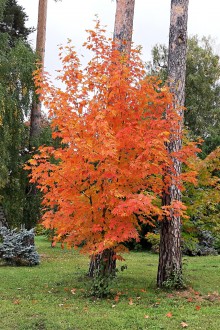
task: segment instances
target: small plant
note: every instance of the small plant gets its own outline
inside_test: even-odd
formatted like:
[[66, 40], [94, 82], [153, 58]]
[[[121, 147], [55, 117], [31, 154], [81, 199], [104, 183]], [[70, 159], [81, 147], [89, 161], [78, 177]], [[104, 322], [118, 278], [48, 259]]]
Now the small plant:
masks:
[[15, 229], [11, 230], [4, 227], [0, 228], [0, 229], [0, 235], [2, 244], [0, 244], [0, 256], [6, 263], [10, 265], [23, 266], [31, 266], [39, 264], [39, 256], [35, 248], [34, 241], [34, 230], [22, 230], [18, 231]]
[[102, 275], [96, 273], [96, 270], [92, 281], [92, 285], [90, 293], [93, 296], [97, 298], [103, 298], [109, 296], [111, 291], [111, 285], [115, 276], [111, 275], [102, 276]]
[[174, 289], [181, 290], [186, 288], [186, 285], [184, 280], [183, 277], [182, 271], [173, 271], [172, 273], [171, 271], [169, 278], [165, 281], [163, 283], [163, 287], [166, 289], [170, 290]]
[[[116, 280], [116, 273], [120, 272], [118, 268], [115, 269], [115, 274], [102, 275], [104, 274], [99, 270], [95, 270], [91, 289], [90, 294], [91, 295], [97, 298], [103, 298], [107, 297], [111, 295], [112, 283], [113, 285], [114, 280]], [[120, 271], [122, 272], [127, 269], [127, 265], [123, 265], [120, 267]]]

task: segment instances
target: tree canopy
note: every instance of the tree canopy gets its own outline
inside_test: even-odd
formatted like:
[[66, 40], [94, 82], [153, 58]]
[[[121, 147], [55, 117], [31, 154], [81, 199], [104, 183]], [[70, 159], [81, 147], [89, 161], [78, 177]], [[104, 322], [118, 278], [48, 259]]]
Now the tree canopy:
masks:
[[[42, 99], [50, 111], [54, 139], [60, 139], [61, 146], [57, 148], [42, 146], [26, 168], [31, 170], [31, 182], [36, 182], [43, 193], [43, 203], [44, 207], [43, 224], [48, 228], [54, 228], [57, 240], [65, 241], [69, 246], [83, 246], [84, 250], [90, 253], [97, 253], [109, 248], [115, 248], [121, 243], [133, 238], [138, 240], [139, 221], [153, 224], [155, 215], [160, 219], [164, 213], [169, 213], [168, 209], [161, 206], [160, 197], [171, 179], [167, 174], [165, 184], [163, 178], [165, 168], [170, 167], [170, 176], [173, 172], [171, 158], [173, 154], [168, 153], [164, 143], [168, 140], [172, 130], [179, 118], [172, 109], [172, 98], [167, 89], [158, 87], [160, 83], [154, 78], [146, 78], [146, 72], [137, 50], [132, 50], [129, 58], [115, 49], [114, 42], [105, 38], [103, 30], [97, 22], [95, 31], [89, 31], [89, 37], [84, 46], [93, 52], [93, 58], [83, 71], [80, 67], [80, 62], [74, 48], [68, 45], [60, 50], [63, 67], [59, 77], [66, 87], [65, 91], [53, 86], [49, 80], [38, 72], [35, 79]], [[195, 151], [195, 145], [185, 145], [178, 155], [185, 164], [190, 165], [189, 158]], [[194, 171], [182, 174], [176, 183], [182, 189], [182, 180], [195, 181]], [[184, 205], [174, 200], [171, 206], [178, 215], [184, 213]], [[165, 119], [164, 110], [170, 108]]]

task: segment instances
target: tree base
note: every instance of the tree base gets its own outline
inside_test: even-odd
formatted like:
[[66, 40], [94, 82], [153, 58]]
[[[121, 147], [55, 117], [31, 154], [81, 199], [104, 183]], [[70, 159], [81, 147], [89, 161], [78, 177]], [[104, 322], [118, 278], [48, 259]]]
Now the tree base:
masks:
[[111, 276], [115, 276], [116, 274], [116, 254], [114, 250], [112, 249], [106, 249], [101, 253], [96, 255], [92, 255], [91, 257], [88, 275], [89, 277], [93, 278], [96, 276], [106, 277]]

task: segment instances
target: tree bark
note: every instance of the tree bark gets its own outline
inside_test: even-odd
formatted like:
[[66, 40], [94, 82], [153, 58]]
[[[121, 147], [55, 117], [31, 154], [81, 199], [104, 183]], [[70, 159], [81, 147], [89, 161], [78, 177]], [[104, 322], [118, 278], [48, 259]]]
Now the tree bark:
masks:
[[122, 52], [126, 52], [128, 54], [130, 53], [132, 40], [133, 25], [134, 13], [135, 0], [117, 0], [117, 4], [115, 17], [114, 36], [114, 41], [116, 42], [116, 46], [118, 50]]
[[[174, 96], [173, 103], [174, 108], [180, 117], [178, 125], [171, 134], [170, 141], [167, 145], [168, 152], [170, 153], [179, 151], [182, 146], [181, 134], [183, 126], [184, 115], [183, 110], [185, 98], [185, 85], [186, 63], [187, 31], [188, 7], [189, 0], [171, 0], [171, 12], [170, 25], [169, 42], [168, 65], [168, 82], [170, 89]], [[169, 217], [165, 217], [161, 224], [161, 234], [157, 280], [157, 286], [162, 287], [166, 281], [172, 281], [174, 286], [181, 286], [182, 274], [181, 234], [181, 221], [180, 216], [175, 215], [175, 212], [171, 209]], [[171, 185], [168, 188], [168, 192], [164, 192], [162, 202], [164, 206], [169, 206], [174, 200], [181, 201], [181, 192], [177, 185], [181, 171], [181, 163], [178, 158], [172, 158], [174, 172]]]
[[[131, 48], [133, 25], [134, 12], [135, 0], [117, 0], [114, 31], [114, 36], [113, 38], [116, 44], [117, 49], [121, 52], [129, 55]], [[92, 256], [90, 262], [89, 271], [88, 275], [93, 278], [97, 274], [103, 276], [115, 275], [116, 271], [116, 252], [112, 249], [105, 249], [102, 253]]]
[[[40, 63], [42, 68], [44, 67], [45, 50], [46, 38], [46, 31], [47, 9], [47, 5], [48, 1], [46, 0], [39, 0], [38, 15], [37, 35], [36, 48], [36, 52]], [[31, 111], [30, 130], [30, 146], [32, 146], [33, 145], [33, 141], [39, 136], [41, 124], [41, 103], [37, 100], [39, 99], [35, 99], [33, 103]]]
[[95, 255], [92, 256], [91, 259], [88, 273], [89, 277], [100, 276], [102, 277], [105, 276], [115, 275], [116, 271], [116, 264], [115, 253], [113, 249], [105, 249], [102, 253]]

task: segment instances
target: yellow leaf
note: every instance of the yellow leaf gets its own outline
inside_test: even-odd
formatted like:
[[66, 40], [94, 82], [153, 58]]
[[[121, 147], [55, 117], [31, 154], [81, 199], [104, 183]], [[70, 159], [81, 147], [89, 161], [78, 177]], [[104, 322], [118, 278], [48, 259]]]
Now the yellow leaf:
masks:
[[184, 322], [181, 322], [181, 326], [184, 328], [188, 327], [188, 324]]

